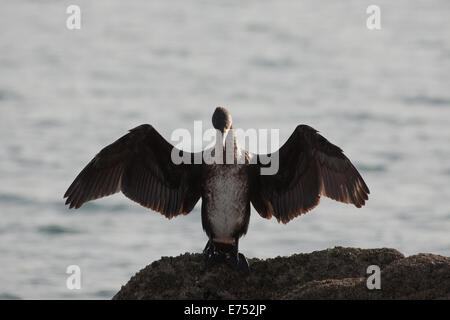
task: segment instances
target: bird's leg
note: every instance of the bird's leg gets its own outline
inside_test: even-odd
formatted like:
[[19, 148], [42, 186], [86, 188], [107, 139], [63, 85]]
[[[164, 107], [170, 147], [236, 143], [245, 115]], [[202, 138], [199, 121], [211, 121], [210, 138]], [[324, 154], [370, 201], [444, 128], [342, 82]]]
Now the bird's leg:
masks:
[[212, 249], [213, 244], [212, 243], [211, 239], [209, 239], [203, 251], [203, 252], [205, 255], [209, 254]]
[[209, 239], [203, 251], [205, 264], [205, 269], [207, 269], [211, 266], [213, 251], [213, 245], [211, 239]]
[[239, 238], [237, 237], [236, 236], [235, 241], [234, 250], [231, 261], [232, 261], [232, 265], [231, 265], [234, 269], [238, 270], [246, 275], [250, 275], [250, 270], [248, 262], [245, 256], [241, 253], [240, 254], [238, 250]]
[[214, 243], [211, 239], [209, 239], [203, 251], [205, 264], [205, 269], [208, 269], [220, 261], [219, 253], [216, 249]]

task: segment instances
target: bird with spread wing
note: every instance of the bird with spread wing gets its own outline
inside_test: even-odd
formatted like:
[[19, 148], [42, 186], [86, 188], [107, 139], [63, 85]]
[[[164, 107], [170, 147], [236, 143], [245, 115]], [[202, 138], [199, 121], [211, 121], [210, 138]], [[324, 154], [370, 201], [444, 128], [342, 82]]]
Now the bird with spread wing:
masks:
[[[253, 154], [238, 146], [230, 114], [225, 108], [217, 107], [212, 118], [213, 127], [226, 139], [217, 139], [216, 143], [223, 151], [232, 153], [233, 163], [210, 163], [194, 161], [196, 154], [177, 149], [162, 137], [153, 126], [146, 124], [137, 127], [100, 151], [77, 176], [64, 195], [69, 208], [79, 209], [86, 202], [121, 192], [130, 199], [169, 218], [190, 213], [198, 201], [202, 198], [201, 214], [203, 228], [209, 239], [204, 251], [207, 268], [219, 262], [224, 262], [235, 268], [249, 271], [247, 260], [238, 250], [239, 239], [247, 232], [250, 216], [250, 203], [261, 217], [269, 219], [273, 216], [280, 222], [287, 223], [294, 218], [311, 210], [318, 205], [321, 195], [361, 208], [368, 199], [369, 189], [358, 171], [339, 147], [331, 143], [314, 129], [306, 125], [299, 125], [280, 149], [268, 157], [278, 158], [279, 170], [273, 175], [262, 175], [261, 170], [267, 166], [260, 158], [264, 155]], [[171, 157], [174, 152], [191, 161], [175, 164]], [[234, 142], [232, 150], [227, 150], [227, 138]]]

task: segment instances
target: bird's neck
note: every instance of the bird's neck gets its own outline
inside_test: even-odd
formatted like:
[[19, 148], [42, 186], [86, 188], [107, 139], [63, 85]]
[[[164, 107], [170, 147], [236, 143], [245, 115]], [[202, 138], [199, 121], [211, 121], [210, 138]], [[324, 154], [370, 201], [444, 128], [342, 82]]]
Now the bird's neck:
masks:
[[229, 158], [236, 159], [239, 148], [237, 141], [237, 138], [233, 128], [231, 128], [223, 133], [219, 132], [216, 141], [216, 150], [222, 149], [223, 153], [224, 160], [225, 160], [227, 156]]

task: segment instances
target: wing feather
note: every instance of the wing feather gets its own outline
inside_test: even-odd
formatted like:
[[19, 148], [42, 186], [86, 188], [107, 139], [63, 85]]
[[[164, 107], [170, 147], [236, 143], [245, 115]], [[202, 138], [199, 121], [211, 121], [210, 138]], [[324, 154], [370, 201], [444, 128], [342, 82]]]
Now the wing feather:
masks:
[[273, 175], [260, 175], [260, 169], [266, 165], [262, 165], [258, 155], [257, 163], [251, 172], [251, 201], [255, 208], [262, 217], [270, 219], [273, 214], [279, 221], [286, 223], [298, 216], [311, 210], [318, 205], [322, 195], [341, 202], [354, 204], [357, 208], [364, 206], [370, 192], [361, 175], [339, 147], [331, 143], [314, 129], [305, 125], [299, 125], [284, 145], [273, 155], [278, 156], [279, 162], [279, 171]]
[[[169, 143], [150, 125], [142, 125], [128, 131], [129, 133], [102, 149], [86, 166], [79, 174], [67, 190], [64, 197], [69, 208], [80, 208], [84, 203], [122, 191], [127, 197], [143, 206], [158, 211], [169, 218], [182, 213], [187, 214], [192, 210], [201, 195], [200, 188], [197, 182], [201, 173], [201, 165], [191, 164], [185, 164], [175, 165], [171, 160], [171, 154], [174, 147]], [[190, 153], [191, 159], [196, 155]]]

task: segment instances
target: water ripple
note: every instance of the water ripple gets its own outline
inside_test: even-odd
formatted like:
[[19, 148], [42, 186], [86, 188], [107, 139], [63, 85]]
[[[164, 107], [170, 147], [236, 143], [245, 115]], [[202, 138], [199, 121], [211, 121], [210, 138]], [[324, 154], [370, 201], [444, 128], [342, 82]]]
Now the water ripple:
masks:
[[30, 198], [25, 197], [21, 195], [5, 193], [0, 193], [0, 203], [5, 204], [13, 204], [28, 205], [33, 204], [36, 202]]
[[37, 228], [38, 232], [49, 235], [53, 235], [70, 234], [79, 233], [79, 231], [71, 228], [68, 228], [63, 226], [51, 224], [52, 225], [49, 225], [41, 226]]
[[0, 300], [17, 300], [22, 299], [21, 297], [14, 294], [11, 294], [6, 292], [4, 293], [0, 293]]
[[450, 106], [450, 98], [434, 96], [418, 95], [419, 96], [415, 96], [407, 97], [403, 98], [403, 101], [409, 104], [418, 105], [441, 106], [439, 107], [446, 106]]

